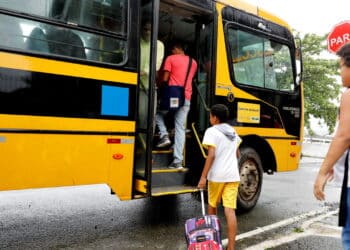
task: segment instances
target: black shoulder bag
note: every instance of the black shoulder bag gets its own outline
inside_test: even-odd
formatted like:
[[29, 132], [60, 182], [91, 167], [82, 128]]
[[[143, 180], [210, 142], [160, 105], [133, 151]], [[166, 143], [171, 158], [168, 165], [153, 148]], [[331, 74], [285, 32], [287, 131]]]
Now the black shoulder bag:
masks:
[[189, 57], [189, 62], [186, 75], [185, 80], [184, 86], [171, 86], [167, 85], [162, 87], [161, 91], [160, 102], [160, 110], [163, 110], [176, 111], [181, 107], [184, 105], [185, 95], [185, 91], [187, 83], [188, 76], [192, 65], [192, 59], [193, 58]]

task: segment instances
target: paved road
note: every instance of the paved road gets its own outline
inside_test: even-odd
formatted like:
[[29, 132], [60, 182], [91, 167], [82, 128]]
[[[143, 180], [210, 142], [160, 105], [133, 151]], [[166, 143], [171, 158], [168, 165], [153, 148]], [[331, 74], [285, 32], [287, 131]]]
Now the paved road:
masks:
[[[2, 192], [0, 194], [0, 249], [143, 249], [185, 249], [183, 224], [186, 219], [200, 213], [200, 203], [189, 194], [156, 199], [146, 199], [120, 202], [110, 195], [108, 187], [103, 185], [94, 186]], [[327, 186], [327, 203], [318, 202], [313, 198], [312, 191], [313, 180], [320, 163], [318, 158], [312, 160], [304, 158], [298, 171], [286, 173], [278, 173], [271, 176], [265, 175], [261, 197], [257, 205], [250, 213], [238, 215], [238, 249], [280, 249], [325, 249], [337, 249], [339, 245], [339, 228], [335, 227], [336, 215], [334, 211], [337, 207], [339, 188], [334, 186]], [[310, 233], [314, 227], [324, 229], [319, 223], [325, 223], [331, 226], [331, 240], [327, 240], [331, 248], [324, 248], [324, 234], [318, 234]], [[222, 221], [222, 227], [226, 228], [222, 208], [218, 213]], [[293, 243], [303, 247], [293, 248]], [[327, 213], [329, 217], [319, 218]], [[226, 237], [225, 230], [222, 236]]]

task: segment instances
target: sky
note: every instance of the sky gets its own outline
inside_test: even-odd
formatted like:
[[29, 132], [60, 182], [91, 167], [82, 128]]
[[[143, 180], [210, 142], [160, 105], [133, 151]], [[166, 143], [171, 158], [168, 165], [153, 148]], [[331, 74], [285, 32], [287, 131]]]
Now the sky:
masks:
[[291, 27], [302, 34], [309, 33], [314, 33], [320, 35], [328, 34], [336, 24], [346, 20], [350, 20], [350, 0], [334, 0], [330, 1], [310, 0], [245, 0], [248, 2], [263, 8], [287, 21]]

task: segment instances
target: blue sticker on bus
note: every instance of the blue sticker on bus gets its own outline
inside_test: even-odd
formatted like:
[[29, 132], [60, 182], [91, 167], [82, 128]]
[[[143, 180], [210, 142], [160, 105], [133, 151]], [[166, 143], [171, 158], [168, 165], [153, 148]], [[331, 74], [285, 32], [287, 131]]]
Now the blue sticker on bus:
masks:
[[124, 87], [109, 86], [103, 85], [102, 88], [102, 94], [101, 113], [102, 115], [123, 116], [128, 116], [129, 110], [129, 89]]

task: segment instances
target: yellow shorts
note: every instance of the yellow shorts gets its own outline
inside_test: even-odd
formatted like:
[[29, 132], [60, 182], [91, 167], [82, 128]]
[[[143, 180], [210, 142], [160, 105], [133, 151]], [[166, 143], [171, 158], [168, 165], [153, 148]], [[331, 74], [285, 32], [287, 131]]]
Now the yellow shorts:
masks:
[[222, 202], [224, 207], [236, 209], [237, 198], [238, 192], [239, 182], [220, 183], [208, 181], [208, 202], [210, 206], [216, 208], [222, 199]]

